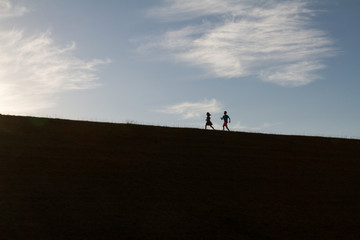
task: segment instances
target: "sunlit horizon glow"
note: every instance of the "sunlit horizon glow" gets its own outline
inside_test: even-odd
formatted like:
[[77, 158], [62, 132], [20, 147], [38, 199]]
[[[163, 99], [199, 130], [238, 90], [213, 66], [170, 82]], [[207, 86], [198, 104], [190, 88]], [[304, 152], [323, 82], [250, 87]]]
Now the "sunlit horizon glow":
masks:
[[[55, 94], [65, 91], [95, 88], [101, 85], [97, 80], [99, 79], [96, 73], [98, 65], [110, 63], [110, 60], [101, 60], [95, 59], [91, 61], [85, 61], [78, 58], [73, 54], [76, 49], [75, 41], [64, 48], [55, 43], [50, 31], [46, 31], [42, 33], [26, 36], [22, 30], [11, 29], [0, 31], [0, 76], [1, 80], [0, 85], [1, 89], [0, 96], [0, 110], [2, 113], [17, 114], [26, 114], [31, 113], [54, 106], [56, 99]], [[2, 9], [0, 12], [0, 18], [13, 17], [18, 17], [27, 12], [26, 8], [12, 6], [10, 2], [6, 0], [1, 0], [0, 5]]]

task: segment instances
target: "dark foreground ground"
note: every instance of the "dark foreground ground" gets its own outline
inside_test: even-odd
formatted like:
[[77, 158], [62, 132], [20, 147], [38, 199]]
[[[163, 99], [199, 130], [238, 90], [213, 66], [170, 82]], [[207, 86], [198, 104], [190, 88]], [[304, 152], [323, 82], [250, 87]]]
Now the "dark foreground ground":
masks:
[[5, 116], [0, 116], [0, 239], [202, 239], [267, 239], [325, 239], [360, 240], [360, 140], [252, 134], [128, 125]]

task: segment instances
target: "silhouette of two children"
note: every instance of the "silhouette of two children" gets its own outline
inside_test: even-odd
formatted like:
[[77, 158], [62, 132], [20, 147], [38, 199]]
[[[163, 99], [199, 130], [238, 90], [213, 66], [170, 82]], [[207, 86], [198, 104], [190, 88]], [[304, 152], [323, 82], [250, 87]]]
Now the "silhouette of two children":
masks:
[[[230, 118], [227, 114], [227, 111], [224, 111], [224, 115], [220, 119], [224, 121], [223, 126], [223, 130], [225, 130], [225, 126], [227, 130], [230, 131], [230, 129], [228, 127], [228, 123], [231, 123], [231, 119]], [[205, 128], [206, 130], [208, 125], [209, 126], [214, 130], [216, 129], [211, 125], [213, 125], [211, 121], [211, 116], [210, 118], [211, 114], [208, 112], [205, 114], [207, 115], [206, 120]]]

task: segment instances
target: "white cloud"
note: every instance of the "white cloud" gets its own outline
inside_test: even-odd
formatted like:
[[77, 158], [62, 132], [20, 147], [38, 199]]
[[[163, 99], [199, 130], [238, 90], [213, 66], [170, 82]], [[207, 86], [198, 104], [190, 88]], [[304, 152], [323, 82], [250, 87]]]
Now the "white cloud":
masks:
[[20, 16], [24, 14], [24, 13], [28, 11], [24, 6], [13, 6], [13, 4], [8, 0], [0, 0], [0, 19], [2, 18], [6, 18]]
[[[33, 113], [41, 109], [53, 106], [55, 103], [54, 97], [56, 93], [72, 90], [93, 88], [100, 85], [97, 83], [98, 77], [96, 73], [98, 65], [111, 62], [109, 60], [99, 60], [85, 61], [78, 58], [73, 54], [77, 44], [72, 43], [65, 47], [59, 46], [55, 43], [49, 31], [40, 34], [29, 36], [25, 36], [22, 30], [10, 30], [0, 31], [0, 112], [11, 114], [26, 114]], [[14, 8], [8, 1], [0, 0], [0, 16], [7, 17], [21, 15], [25, 10], [20, 7]]]
[[306, 1], [267, 1], [227, 0], [205, 0], [201, 1], [181, 0], [166, 1], [165, 6], [149, 10], [149, 15], [167, 21], [183, 22], [183, 27], [165, 32], [162, 36], [155, 38], [150, 42], [142, 44], [139, 48], [140, 51], [161, 50], [179, 60], [202, 68], [213, 76], [225, 78], [238, 78], [253, 75], [265, 81], [271, 82], [282, 85], [298, 86], [307, 84], [319, 78], [316, 72], [326, 67], [322, 62], [322, 59], [335, 55], [331, 40], [324, 31], [316, 29], [311, 26], [311, 17], [317, 13], [307, 8]]
[[204, 116], [205, 116], [206, 112], [209, 112], [213, 114], [221, 112], [222, 108], [222, 104], [220, 103], [215, 99], [210, 99], [212, 100], [205, 99], [205, 100], [198, 102], [185, 102], [165, 107], [156, 111], [162, 113], [180, 115], [183, 119], [198, 118]]
[[170, 21], [189, 20], [200, 17], [211, 15], [220, 15], [224, 13], [231, 12], [243, 13], [249, 8], [248, 1], [241, 1], [241, 5], [239, 5], [240, 0], [226, 0], [222, 1], [216, 0], [202, 0], [198, 1], [184, 0], [165, 0], [165, 5], [161, 7], [155, 8], [149, 10], [149, 15], [154, 16], [163, 20], [164, 21]]

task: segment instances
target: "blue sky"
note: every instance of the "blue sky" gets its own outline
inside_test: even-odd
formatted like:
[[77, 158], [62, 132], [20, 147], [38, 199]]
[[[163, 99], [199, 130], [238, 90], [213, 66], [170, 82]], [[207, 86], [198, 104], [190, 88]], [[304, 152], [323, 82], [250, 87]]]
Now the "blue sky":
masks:
[[0, 0], [0, 112], [4, 114], [26, 115], [110, 122], [132, 122], [142, 124], [182, 127], [203, 128], [205, 123], [205, 112], [211, 112], [215, 128], [220, 129], [222, 111], [227, 110], [232, 120], [230, 128], [237, 131], [360, 138], [360, 113], [359, 52], [360, 32], [357, 25], [360, 21], [360, 2], [356, 0], [296, 0], [292, 1], [276, 0], [205, 0], [201, 1], [181, 0], [132, 0], [126, 1], [106, 0]]

